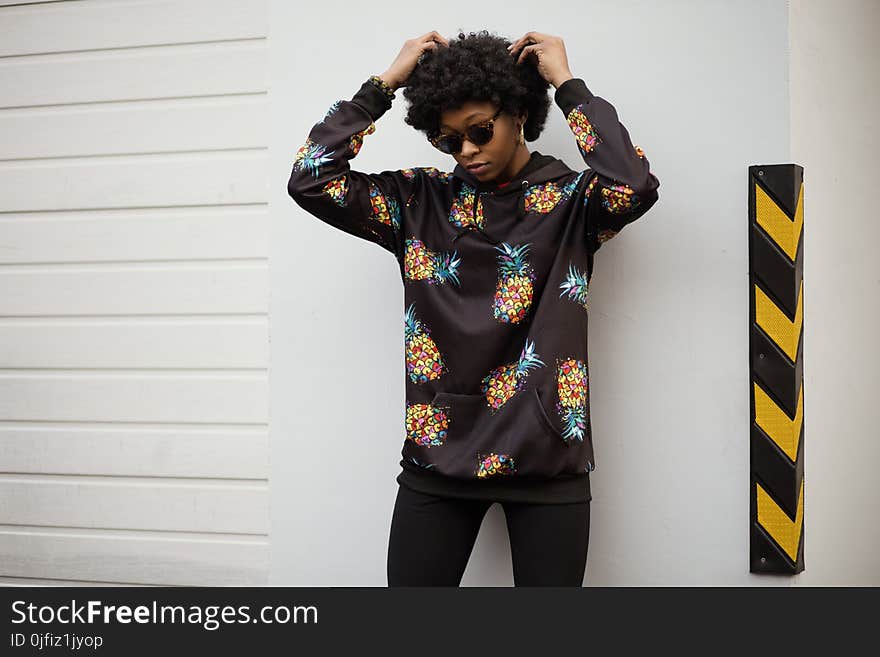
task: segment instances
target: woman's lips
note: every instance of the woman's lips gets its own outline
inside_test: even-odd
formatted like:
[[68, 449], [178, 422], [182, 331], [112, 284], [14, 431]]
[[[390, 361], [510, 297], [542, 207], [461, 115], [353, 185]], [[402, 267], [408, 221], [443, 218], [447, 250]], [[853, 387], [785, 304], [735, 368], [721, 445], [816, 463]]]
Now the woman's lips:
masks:
[[477, 174], [482, 172], [487, 169], [489, 163], [485, 163], [475, 167], [467, 167], [467, 170], [472, 173]]

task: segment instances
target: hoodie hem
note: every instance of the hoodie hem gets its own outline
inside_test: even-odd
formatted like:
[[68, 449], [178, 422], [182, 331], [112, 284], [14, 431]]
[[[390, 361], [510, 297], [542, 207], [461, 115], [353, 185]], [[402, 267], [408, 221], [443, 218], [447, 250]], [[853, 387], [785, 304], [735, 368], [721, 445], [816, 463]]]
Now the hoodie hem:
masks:
[[476, 481], [460, 480], [437, 473], [429, 472], [400, 460], [402, 470], [395, 479], [399, 484], [420, 492], [443, 497], [490, 500], [500, 502], [507, 501], [511, 502], [553, 504], [588, 502], [592, 500], [589, 473], [557, 476], [543, 481], [525, 481], [513, 479], [502, 481]]

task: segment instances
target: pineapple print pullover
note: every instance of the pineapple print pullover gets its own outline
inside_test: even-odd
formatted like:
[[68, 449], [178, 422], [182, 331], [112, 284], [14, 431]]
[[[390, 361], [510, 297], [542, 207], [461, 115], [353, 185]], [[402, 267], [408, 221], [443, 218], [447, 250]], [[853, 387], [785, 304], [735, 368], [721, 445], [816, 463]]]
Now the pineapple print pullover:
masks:
[[393, 98], [368, 79], [350, 100], [337, 100], [313, 127], [295, 156], [287, 191], [297, 204], [326, 224], [381, 246], [396, 257], [404, 289], [405, 401], [399, 483], [429, 493], [484, 499], [561, 503], [591, 500], [589, 476], [596, 463], [590, 417], [590, 382], [587, 352], [589, 289], [594, 257], [601, 245], [650, 209], [657, 201], [659, 184], [642, 149], [633, 145], [612, 104], [590, 92], [582, 78], [573, 78], [558, 86], [554, 96], [587, 167], [574, 171], [558, 158], [533, 151], [528, 164], [508, 183], [480, 182], [458, 163], [450, 173], [422, 165], [368, 174], [350, 168], [366, 137], [376, 131], [376, 122], [391, 106]]

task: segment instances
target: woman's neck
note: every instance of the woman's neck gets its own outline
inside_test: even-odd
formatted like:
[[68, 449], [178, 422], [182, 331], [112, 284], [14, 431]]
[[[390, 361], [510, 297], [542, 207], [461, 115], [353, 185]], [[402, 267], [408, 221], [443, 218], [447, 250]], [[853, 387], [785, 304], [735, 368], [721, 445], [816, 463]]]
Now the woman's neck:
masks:
[[508, 183], [519, 174], [531, 158], [531, 154], [525, 144], [520, 144], [507, 166], [493, 181], [500, 186]]

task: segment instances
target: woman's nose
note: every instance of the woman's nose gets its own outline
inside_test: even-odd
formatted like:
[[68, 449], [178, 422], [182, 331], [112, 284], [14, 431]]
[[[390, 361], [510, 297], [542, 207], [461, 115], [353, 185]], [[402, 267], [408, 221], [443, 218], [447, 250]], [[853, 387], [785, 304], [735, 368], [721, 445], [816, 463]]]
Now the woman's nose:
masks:
[[462, 144], [462, 148], [461, 152], [462, 156], [471, 159], [473, 155], [479, 152], [479, 149], [473, 144], [466, 139], [464, 139]]

